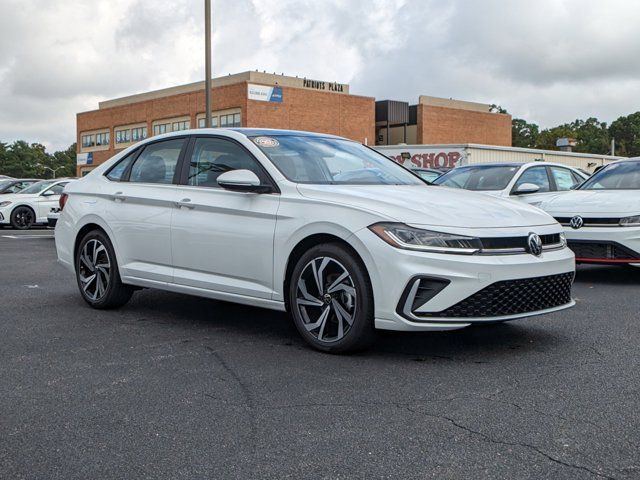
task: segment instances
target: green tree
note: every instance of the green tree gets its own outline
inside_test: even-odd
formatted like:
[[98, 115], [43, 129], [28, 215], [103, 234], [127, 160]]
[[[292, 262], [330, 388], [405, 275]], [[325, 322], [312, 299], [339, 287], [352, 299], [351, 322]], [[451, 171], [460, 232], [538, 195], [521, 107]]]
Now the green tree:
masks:
[[77, 160], [76, 159], [76, 143], [74, 143], [64, 150], [54, 152], [53, 157], [54, 168], [62, 167], [57, 171], [56, 176], [61, 177], [66, 176], [70, 177], [75, 176]]
[[19, 140], [10, 144], [0, 143], [0, 174], [12, 176], [18, 178], [52, 178], [55, 170], [55, 177], [75, 176], [76, 158], [76, 143], [65, 149], [51, 154], [47, 153], [44, 145], [37, 143], [28, 144], [24, 141]]
[[539, 126], [533, 123], [529, 123], [522, 119], [514, 118], [512, 121], [512, 145], [515, 147], [530, 148], [534, 148], [537, 144], [539, 133]]
[[566, 124], [542, 130], [539, 135], [536, 144], [536, 148], [551, 150], [557, 150], [556, 142], [558, 138], [576, 138], [576, 133], [569, 124]]
[[611, 138], [615, 139], [616, 145], [616, 154], [629, 157], [640, 156], [640, 112], [621, 117], [614, 121], [609, 128], [609, 134]]
[[609, 130], [606, 123], [598, 121], [595, 117], [591, 117], [585, 120], [577, 119], [572, 122], [543, 130], [539, 135], [536, 144], [536, 148], [553, 150], [557, 150], [556, 141], [560, 138], [572, 138], [576, 140], [576, 145], [573, 151], [584, 153], [605, 154], [609, 153], [610, 146], [609, 137]]

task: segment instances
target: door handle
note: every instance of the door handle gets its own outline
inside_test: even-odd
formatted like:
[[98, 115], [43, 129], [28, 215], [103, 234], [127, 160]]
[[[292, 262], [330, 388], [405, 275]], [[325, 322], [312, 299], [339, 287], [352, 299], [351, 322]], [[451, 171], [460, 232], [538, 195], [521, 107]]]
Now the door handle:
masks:
[[183, 207], [189, 209], [193, 209], [196, 207], [190, 203], [192, 199], [186, 198], [182, 199], [182, 200], [175, 202], [177, 208], [181, 208]]
[[113, 196], [113, 200], [116, 201], [125, 201], [127, 196], [123, 195], [123, 192], [116, 192]]

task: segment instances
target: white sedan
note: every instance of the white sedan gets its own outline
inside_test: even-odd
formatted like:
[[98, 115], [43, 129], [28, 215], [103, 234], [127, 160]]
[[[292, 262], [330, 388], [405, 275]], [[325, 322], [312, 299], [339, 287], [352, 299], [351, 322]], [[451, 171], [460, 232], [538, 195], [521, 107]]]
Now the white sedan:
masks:
[[560, 224], [539, 209], [480, 195], [431, 187], [394, 161], [358, 143], [335, 136], [269, 129], [199, 129], [157, 136], [130, 147], [67, 188], [55, 234], [59, 260], [75, 273], [81, 297], [93, 308], [114, 308], [126, 304], [136, 287], [150, 287], [290, 312], [303, 339], [322, 351], [344, 352], [362, 348], [372, 340], [376, 329], [424, 331], [458, 329], [474, 323], [495, 322], [558, 311], [572, 306], [571, 289], [575, 269], [573, 253], [566, 247]]
[[577, 262], [582, 263], [607, 264], [625, 264], [640, 266], [640, 158], [615, 162], [600, 170], [576, 190], [542, 203], [540, 207], [552, 215], [564, 226], [570, 248], [574, 250]]
[[49, 211], [58, 205], [60, 197], [66, 185], [72, 181], [72, 179], [59, 179], [55, 180], [46, 180], [35, 183], [18, 193], [0, 196], [0, 225], [11, 225], [14, 229], [26, 230], [37, 224], [47, 224]]
[[455, 168], [434, 180], [432, 184], [456, 188], [460, 188], [499, 197], [517, 199], [536, 206], [543, 201], [554, 196], [559, 192], [566, 192], [578, 186], [588, 178], [586, 174], [577, 169], [560, 164], [547, 162], [532, 162], [524, 163], [477, 164]]

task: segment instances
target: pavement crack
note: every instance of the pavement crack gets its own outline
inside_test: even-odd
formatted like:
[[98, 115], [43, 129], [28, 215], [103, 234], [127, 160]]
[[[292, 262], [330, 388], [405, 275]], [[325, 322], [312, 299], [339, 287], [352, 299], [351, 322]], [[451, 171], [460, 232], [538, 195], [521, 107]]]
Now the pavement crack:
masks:
[[[224, 358], [219, 352], [208, 346], [204, 346], [209, 352], [236, 383], [239, 388], [249, 415], [249, 420], [250, 430], [249, 434], [251, 441], [252, 454], [255, 456], [257, 452], [257, 439], [258, 427], [255, 403], [253, 399], [253, 396], [248, 386], [235, 370]], [[212, 395], [204, 394], [209, 397], [214, 398]]]
[[[566, 467], [587, 472], [597, 477], [611, 480], [615, 480], [615, 478], [605, 474], [597, 472], [587, 467], [566, 462], [551, 455], [545, 452], [535, 445], [519, 442], [510, 442], [493, 438], [479, 431], [474, 430], [466, 426], [459, 423], [453, 419], [447, 416], [432, 414], [424, 412], [419, 412], [430, 417], [444, 420], [457, 428], [462, 430], [472, 435], [480, 437], [484, 441], [498, 445], [502, 445], [526, 448], [535, 452], [552, 462]], [[410, 411], [415, 412], [415, 410], [409, 409]]]

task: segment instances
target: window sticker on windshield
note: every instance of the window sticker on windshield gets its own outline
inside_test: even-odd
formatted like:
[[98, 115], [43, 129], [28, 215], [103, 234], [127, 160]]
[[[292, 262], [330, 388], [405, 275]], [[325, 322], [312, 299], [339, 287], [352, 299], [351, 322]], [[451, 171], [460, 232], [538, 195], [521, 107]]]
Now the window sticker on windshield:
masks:
[[279, 144], [278, 140], [272, 137], [261, 136], [253, 139], [256, 144], [261, 147], [275, 147], [279, 146]]

